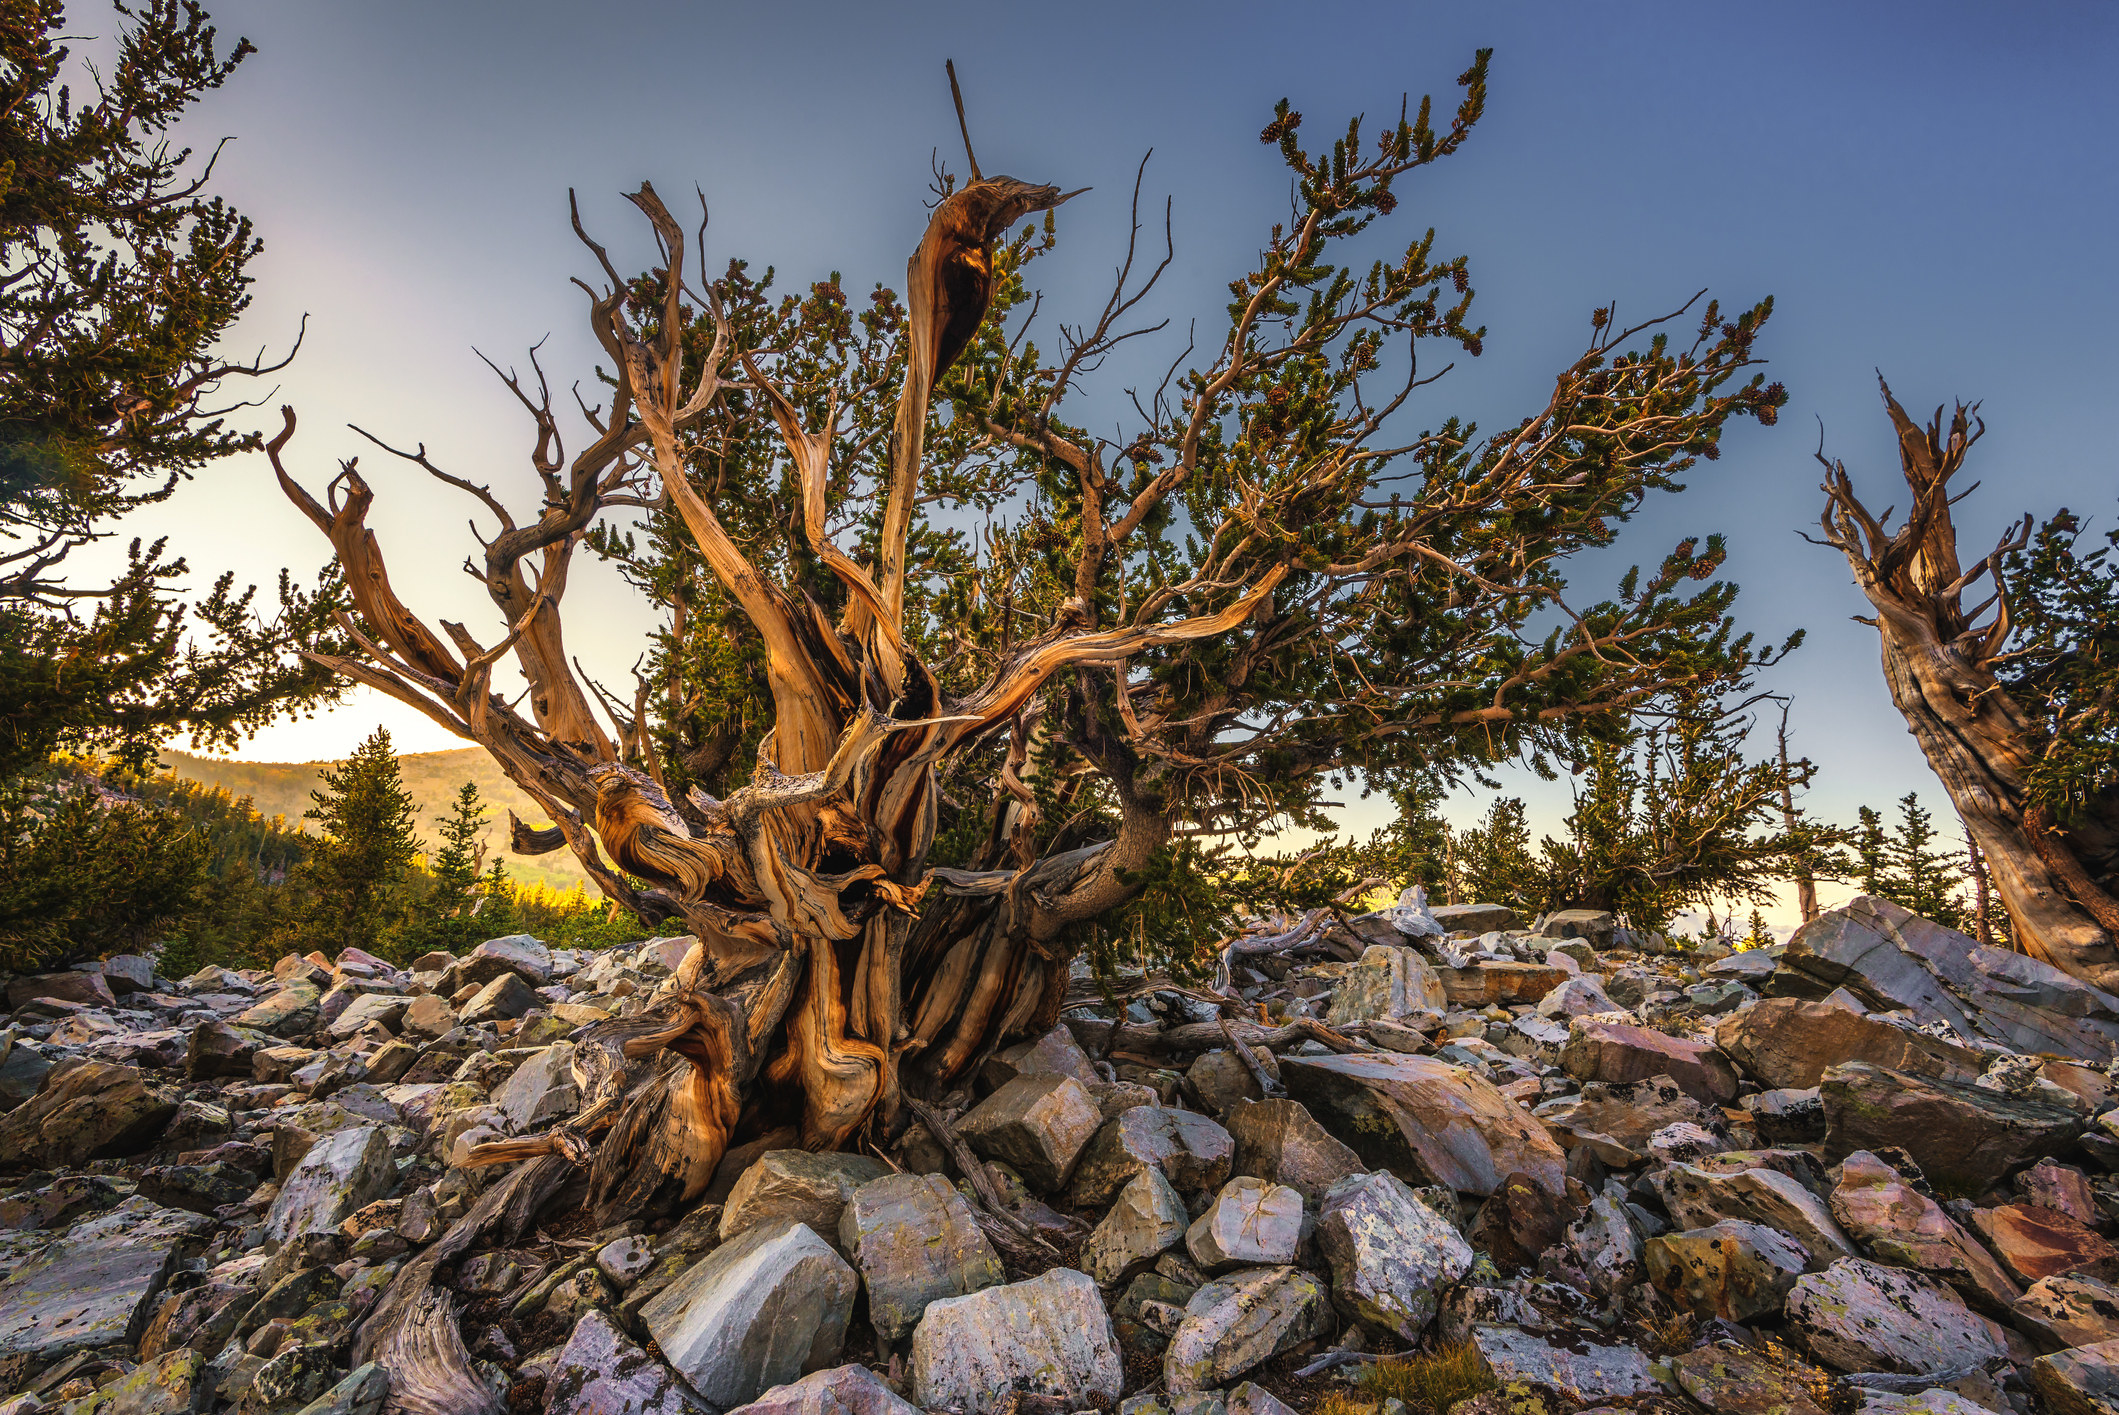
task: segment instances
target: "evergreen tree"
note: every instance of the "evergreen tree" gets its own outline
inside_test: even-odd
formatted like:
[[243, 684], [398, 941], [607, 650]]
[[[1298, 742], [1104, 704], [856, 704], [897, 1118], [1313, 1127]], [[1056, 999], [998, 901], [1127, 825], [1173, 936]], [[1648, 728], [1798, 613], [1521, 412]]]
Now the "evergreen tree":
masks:
[[58, 0], [13, 0], [0, 6], [0, 310], [0, 779], [37, 771], [57, 747], [113, 749], [139, 769], [159, 742], [180, 731], [212, 744], [230, 742], [289, 706], [337, 694], [328, 669], [293, 652], [342, 643], [330, 622], [340, 589], [332, 573], [306, 593], [282, 574], [276, 609], [267, 615], [226, 575], [189, 607], [171, 591], [187, 566], [162, 543], [133, 542], [123, 570], [107, 583], [83, 585], [63, 573], [70, 553], [112, 536], [117, 518], [168, 498], [184, 478], [259, 440], [227, 428], [228, 382], [272, 371], [219, 358], [215, 349], [249, 304], [250, 263], [262, 249], [247, 219], [202, 190], [212, 164], [169, 142], [170, 131], [253, 50], [245, 40], [223, 55], [203, 9], [188, 0], [157, 0], [105, 10], [115, 61], [90, 73], [94, 92], [77, 94], [63, 81], [82, 16], [68, 17]]
[[309, 895], [299, 932], [302, 945], [332, 952], [351, 946], [384, 956], [403, 951], [390, 936], [405, 912], [418, 847], [412, 826], [416, 808], [403, 782], [388, 732], [380, 727], [344, 761], [323, 774], [323, 788], [311, 793], [315, 804], [303, 815], [319, 824], [324, 834], [298, 873]]
[[1812, 762], [1780, 753], [1763, 760], [1751, 760], [1745, 751], [1753, 721], [1740, 709], [1726, 708], [1712, 694], [1678, 699], [1642, 725], [1629, 725], [1617, 739], [1592, 743], [1579, 772], [1575, 811], [1567, 818], [1568, 838], [1543, 842], [1547, 907], [1591, 907], [1624, 913], [1636, 928], [1660, 928], [1672, 915], [1689, 907], [1710, 907], [1717, 898], [1747, 905], [1765, 901], [1777, 882], [1835, 869], [1842, 832], [1808, 820], [1790, 804], [1815, 771]]
[[482, 878], [478, 897], [474, 903], [479, 941], [521, 931], [520, 911], [517, 905], [515, 887], [507, 876], [501, 860], [496, 856]]
[[1861, 892], [1893, 902], [1920, 916], [1953, 928], [1971, 928], [1977, 923], [1960, 890], [1968, 870], [1953, 852], [1932, 848], [1937, 837], [1931, 814], [1921, 806], [1916, 793], [1909, 793], [1898, 801], [1899, 823], [1887, 832], [1881, 812], [1866, 806], [1859, 808], [1860, 825], [1855, 833], [1855, 855]]
[[1520, 798], [1495, 799], [1482, 823], [1460, 833], [1455, 840], [1455, 861], [1462, 885], [1454, 891], [1465, 902], [1506, 903], [1526, 913], [1536, 912], [1544, 896], [1544, 870], [1532, 848], [1525, 805]]
[[464, 782], [450, 810], [439, 817], [438, 828], [442, 844], [427, 866], [432, 885], [418, 908], [416, 921], [405, 931], [405, 949], [458, 952], [494, 935], [487, 931], [487, 921], [479, 919], [481, 868], [485, 851], [482, 840], [487, 809], [482, 803], [475, 783]]
[[205, 843], [180, 814], [104, 797], [92, 775], [67, 772], [40, 780], [0, 783], [0, 971], [37, 971], [82, 958], [151, 950], [195, 910], [204, 877]]

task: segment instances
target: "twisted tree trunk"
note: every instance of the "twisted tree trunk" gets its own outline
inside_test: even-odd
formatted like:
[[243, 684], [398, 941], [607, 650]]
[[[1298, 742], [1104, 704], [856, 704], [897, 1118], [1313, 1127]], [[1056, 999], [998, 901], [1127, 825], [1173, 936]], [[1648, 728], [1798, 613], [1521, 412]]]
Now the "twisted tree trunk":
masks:
[[[1876, 616], [1862, 619], [1879, 630], [1884, 672], [1892, 698], [1989, 866], [1991, 886], [2001, 895], [2018, 948], [2106, 990], [2119, 990], [2119, 903], [2093, 880], [2068, 833], [2026, 791], [2026, 776], [2040, 746], [2041, 729], [2007, 693], [1993, 669], [2012, 628], [1999, 580], [2002, 558], [2028, 542], [2029, 516], [1968, 571], [1960, 567], [1948, 484], [1983, 431], [1970, 408], [1958, 404], [1945, 432], [1941, 409], [1923, 430], [1884, 387], [1884, 401], [1897, 431], [1903, 472], [1914, 499], [1903, 524], [1893, 533], [1857, 499], [1843, 463], [1825, 460], [1825, 540], [1844, 553]], [[1962, 595], [1984, 575], [1995, 581], [1993, 596], [1968, 612]]]
[[[570, 848], [605, 892], [647, 920], [681, 919], [696, 940], [668, 998], [645, 1014], [592, 1028], [574, 1054], [583, 1110], [551, 1133], [480, 1147], [474, 1164], [556, 1155], [586, 1170], [602, 1222], [699, 1196], [731, 1142], [789, 1129], [807, 1149], [842, 1148], [861, 1132], [885, 1142], [903, 1128], [905, 1094], [940, 1096], [1002, 1042], [1055, 1024], [1066, 987], [1062, 931], [1123, 901], [1138, 887], [1125, 882], [1168, 837], [1167, 817], [1115, 778], [1124, 813], [1116, 838], [1036, 859], [1022, 811], [998, 811], [988, 870], [927, 869], [937, 818], [936, 766], [987, 733], [1014, 731], [1019, 759], [1039, 688], [1063, 667], [1119, 662], [1147, 647], [1228, 632], [1268, 600], [1284, 567], [1218, 593], [1225, 609], [1174, 622], [1096, 632], [1069, 621], [1019, 645], [983, 688], [952, 702], [904, 640], [905, 547], [931, 388], [975, 332], [988, 307], [992, 242], [1015, 220], [1065, 199], [1054, 188], [983, 178], [941, 202], [909, 267], [908, 370], [899, 397], [877, 577], [830, 541], [825, 501], [834, 428], [806, 430], [797, 407], [732, 343], [729, 321], [714, 307], [717, 339], [700, 367], [686, 372], [681, 305], [685, 235], [648, 186], [632, 197], [664, 244], [667, 301], [654, 339], [638, 336], [623, 314], [625, 283], [590, 241], [612, 284], [592, 305], [592, 326], [621, 374], [599, 438], [566, 468], [540, 370], [538, 397], [508, 380], [539, 425], [535, 462], [547, 490], [540, 520], [520, 528], [492, 494], [401, 453], [486, 504], [503, 529], [485, 548], [484, 583], [511, 627], [490, 649], [454, 623], [435, 634], [395, 596], [366, 516], [373, 494], [349, 461], [320, 504], [282, 466], [295, 416], [267, 448], [284, 489], [338, 550], [356, 610], [346, 623], [366, 657], [326, 660], [336, 670], [413, 705], [484, 748], [557, 823], [545, 831], [513, 826], [517, 851]], [[558, 615], [571, 556], [592, 518], [605, 507], [648, 504], [650, 472], [685, 524], [703, 559], [764, 642], [774, 718], [749, 785], [718, 801], [697, 790], [673, 802], [637, 711], [605, 732], [569, 665]], [[732, 362], [765, 397], [801, 481], [804, 536], [848, 591], [848, 611], [833, 624], [814, 601], [779, 588], [748, 562], [687, 476], [679, 434], [715, 401]], [[512, 651], [529, 684], [527, 719], [491, 690], [492, 665]]]

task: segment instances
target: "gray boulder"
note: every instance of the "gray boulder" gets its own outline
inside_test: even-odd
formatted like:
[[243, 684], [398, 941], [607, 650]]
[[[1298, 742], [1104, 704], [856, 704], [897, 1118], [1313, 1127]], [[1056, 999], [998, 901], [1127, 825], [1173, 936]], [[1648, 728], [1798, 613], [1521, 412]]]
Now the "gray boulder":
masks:
[[1234, 1144], [1233, 1173], [1266, 1179], [1296, 1189], [1312, 1207], [1341, 1179], [1368, 1172], [1358, 1155], [1324, 1129], [1301, 1103], [1278, 1098], [1233, 1107], [1223, 1118]]
[[733, 1415], [919, 1415], [919, 1408], [903, 1399], [869, 1368], [855, 1363], [813, 1373], [794, 1382], [774, 1388], [758, 1400], [729, 1413]]
[[912, 1398], [920, 1407], [983, 1415], [1002, 1407], [1015, 1392], [1057, 1397], [1070, 1409], [1114, 1403], [1123, 1389], [1123, 1367], [1095, 1281], [1079, 1271], [1059, 1267], [1033, 1279], [933, 1303], [913, 1336], [911, 1358]]
[[37, 1095], [0, 1118], [0, 1158], [47, 1167], [78, 1167], [90, 1159], [134, 1153], [154, 1142], [176, 1110], [176, 1098], [147, 1084], [137, 1069], [114, 1063], [90, 1060], [57, 1063], [50, 1068]]
[[1796, 1281], [1786, 1307], [1787, 1320], [1817, 1360], [1842, 1371], [1929, 1374], [1961, 1368], [2008, 1355], [2008, 1347], [1997, 1326], [1969, 1310], [1955, 1293], [1933, 1277], [1856, 1258], [1846, 1258]]
[[641, 1320], [667, 1360], [699, 1396], [723, 1409], [753, 1401], [773, 1387], [838, 1362], [856, 1288], [856, 1273], [842, 1258], [803, 1223], [784, 1221], [748, 1228], [697, 1262], [640, 1308]]
[[1437, 1025], [1448, 1004], [1441, 978], [1430, 964], [1412, 948], [1382, 944], [1366, 947], [1356, 965], [1341, 978], [1326, 1017], [1328, 1024], [1339, 1026], [1365, 1022], [1428, 1018]]
[[1213, 1281], [1198, 1289], [1185, 1305], [1182, 1319], [1172, 1336], [1163, 1362], [1166, 1387], [1174, 1396], [1221, 1386], [1291, 1347], [1332, 1330], [1335, 1321], [1326, 1289], [1310, 1274], [1289, 1266], [1245, 1270]]
[[884, 1164], [871, 1157], [847, 1153], [813, 1153], [797, 1150], [768, 1151], [742, 1173], [724, 1204], [719, 1232], [724, 1241], [755, 1225], [784, 1219], [806, 1224], [813, 1232], [837, 1244], [844, 1208], [856, 1189], [890, 1172]]
[[1607, 1346], [1574, 1337], [1559, 1344], [1514, 1326], [1484, 1325], [1473, 1328], [1471, 1342], [1495, 1380], [1504, 1385], [1522, 1380], [1555, 1389], [1576, 1406], [1633, 1398], [1659, 1390], [1660, 1384], [1651, 1373], [1647, 1356], [1630, 1346]]
[[1082, 1260], [1088, 1272], [1101, 1287], [1114, 1285], [1134, 1266], [1156, 1257], [1185, 1238], [1189, 1218], [1183, 1199], [1156, 1167], [1141, 1171], [1125, 1185], [1082, 1249]]
[[1285, 1264], [1293, 1261], [1302, 1238], [1304, 1211], [1303, 1197], [1295, 1189], [1244, 1175], [1226, 1183], [1186, 1233], [1187, 1250], [1204, 1271], [1218, 1273], [1239, 1266]]
[[2107, 1341], [2043, 1356], [2032, 1362], [2028, 1375], [2030, 1383], [2055, 1415], [2109, 1415], [2119, 1408], [2119, 1341]]
[[551, 982], [554, 972], [554, 957], [544, 944], [530, 935], [520, 934], [487, 940], [454, 965], [445, 986], [452, 992], [465, 986], [486, 986], [504, 974], [512, 973], [532, 987], [541, 987]]
[[334, 1132], [317, 1140], [287, 1176], [264, 1221], [267, 1241], [281, 1245], [308, 1234], [332, 1230], [353, 1213], [386, 1194], [397, 1178], [389, 1136], [381, 1126], [359, 1126]]
[[11, 1260], [13, 1269], [0, 1279], [0, 1372], [47, 1365], [75, 1352], [113, 1347], [134, 1348], [143, 1332], [152, 1304], [175, 1265], [184, 1241], [213, 1227], [211, 1218], [157, 1206], [136, 1196]]
[[1144, 1105], [1131, 1108], [1103, 1125], [1078, 1159], [1068, 1197], [1075, 1207], [1103, 1208], [1126, 1183], [1146, 1168], [1158, 1167], [1180, 1192], [1191, 1193], [1218, 1188], [1229, 1176], [1235, 1146], [1228, 1132], [1207, 1117], [1169, 1107]]
[[1481, 1075], [1427, 1056], [1370, 1054], [1283, 1058], [1282, 1075], [1291, 1095], [1343, 1137], [1371, 1168], [1381, 1168], [1460, 1192], [1490, 1195], [1509, 1174], [1524, 1173], [1550, 1194], [1564, 1189], [1565, 1154], [1546, 1129]]
[[1644, 1260], [1651, 1283], [1681, 1309], [1703, 1319], [1722, 1318], [1739, 1322], [1779, 1313], [1796, 1280], [1812, 1265], [1809, 1251], [1793, 1239], [1769, 1226], [1740, 1220], [1724, 1220], [1708, 1226], [1649, 1238], [1644, 1245]]
[[981, 1155], [1008, 1163], [1038, 1192], [1053, 1193], [1065, 1185], [1078, 1158], [1103, 1123], [1100, 1108], [1082, 1083], [1070, 1076], [1024, 1075], [1008, 1082], [957, 1121], [957, 1130]]
[[579, 1107], [580, 1100], [571, 1069], [574, 1046], [569, 1043], [554, 1043], [528, 1058], [491, 1094], [490, 1101], [504, 1113], [518, 1132], [525, 1132], [574, 1113]]
[[546, 1395], [546, 1415], [689, 1415], [698, 1408], [671, 1370], [626, 1337], [603, 1312], [591, 1310], [581, 1317], [548, 1372]]
[[844, 1207], [839, 1244], [859, 1270], [868, 1295], [870, 1321], [880, 1339], [894, 1343], [911, 1333], [932, 1301], [965, 1295], [1005, 1281], [1002, 1264], [962, 1195], [943, 1176], [902, 1173], [882, 1176], [856, 1189]]
[[472, 1026], [521, 1017], [544, 1001], [521, 977], [512, 972], [505, 972], [485, 985], [465, 1003], [459, 1015], [461, 1025]]
[[1418, 1199], [1396, 1176], [1386, 1171], [1348, 1178], [1333, 1187], [1324, 1200], [1316, 1225], [1316, 1241], [1333, 1274], [1332, 1302], [1346, 1319], [1393, 1332], [1403, 1341], [1413, 1342], [1435, 1316], [1440, 1293], [1462, 1278], [1474, 1263], [1474, 1251], [1453, 1226]]
[[1655, 1178], [1674, 1227], [1682, 1229], [1706, 1228], [1726, 1218], [1764, 1225], [1792, 1238], [1809, 1254], [1813, 1270], [1840, 1258], [1853, 1256], [1857, 1251], [1824, 1202], [1802, 1184], [1786, 1174], [1758, 1167], [1719, 1173], [1694, 1165], [1672, 1164]]

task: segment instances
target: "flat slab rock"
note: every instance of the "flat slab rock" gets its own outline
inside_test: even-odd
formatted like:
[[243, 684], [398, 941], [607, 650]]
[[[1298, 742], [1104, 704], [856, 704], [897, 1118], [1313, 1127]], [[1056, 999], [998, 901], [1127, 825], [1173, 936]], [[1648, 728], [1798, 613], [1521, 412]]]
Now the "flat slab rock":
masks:
[[185, 1240], [214, 1226], [212, 1218], [162, 1207], [136, 1197], [53, 1238], [0, 1281], [0, 1378], [12, 1389], [16, 1377], [75, 1352], [123, 1345], [128, 1357], [142, 1332], [153, 1300], [160, 1291]]
[[1292, 1096], [1343, 1137], [1370, 1169], [1391, 1169], [1410, 1183], [1440, 1185], [1459, 1192], [1489, 1195], [1512, 1173], [1526, 1173], [1542, 1188], [1556, 1194], [1564, 1189], [1566, 1155], [1545, 1128], [1480, 1075], [1435, 1059], [1394, 1053], [1283, 1058], [1282, 1077]]
[[1631, 1397], [1660, 1389], [1660, 1383], [1651, 1375], [1647, 1355], [1632, 1347], [1600, 1345], [1581, 1340], [1552, 1341], [1513, 1326], [1485, 1325], [1473, 1327], [1471, 1341], [1497, 1382], [1527, 1381], [1556, 1388], [1581, 1405]]
[[1796, 1282], [1786, 1305], [1787, 1319], [1817, 1359], [1842, 1371], [1932, 1374], [2008, 1356], [2007, 1344], [1994, 1323], [1970, 1311], [1956, 1294], [1933, 1277], [1856, 1258], [1845, 1258]]
[[1015, 1391], [1058, 1397], [1072, 1409], [1115, 1402], [1123, 1388], [1123, 1367], [1107, 1314], [1094, 1281], [1085, 1273], [1061, 1267], [1025, 1281], [931, 1303], [913, 1336], [911, 1354], [913, 1400], [925, 1409], [950, 1408], [968, 1415], [984, 1415], [1001, 1408]]
[[1297, 1344], [1330, 1331], [1335, 1324], [1329, 1297], [1323, 1285], [1311, 1274], [1290, 1266], [1243, 1270], [1200, 1287], [1185, 1304], [1184, 1317], [1170, 1341], [1164, 1364], [1165, 1386], [1171, 1393], [1180, 1395], [1223, 1385]]
[[700, 1408], [672, 1371], [622, 1334], [601, 1311], [592, 1310], [581, 1317], [551, 1369], [546, 1394], [546, 1415], [691, 1415]]
[[1680, 1355], [1671, 1363], [1675, 1378], [1686, 1393], [1716, 1415], [1827, 1415], [1818, 1397], [1824, 1393], [1824, 1374], [1799, 1362], [1788, 1362], [1742, 1346], [1714, 1344]]
[[2043, 1356], [2032, 1363], [2028, 1373], [2029, 1381], [2055, 1415], [2108, 1415], [2119, 1406], [2119, 1341], [2108, 1341]]
[[773, 1387], [838, 1362], [857, 1284], [855, 1271], [806, 1225], [782, 1219], [748, 1228], [696, 1263], [641, 1307], [641, 1320], [666, 1358], [697, 1394], [718, 1407], [752, 1402]]

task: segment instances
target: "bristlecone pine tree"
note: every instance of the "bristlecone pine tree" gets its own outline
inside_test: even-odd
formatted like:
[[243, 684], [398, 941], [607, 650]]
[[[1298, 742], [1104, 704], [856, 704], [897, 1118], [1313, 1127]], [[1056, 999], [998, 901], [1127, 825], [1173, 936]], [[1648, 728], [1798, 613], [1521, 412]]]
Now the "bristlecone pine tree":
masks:
[[[1113, 444], [1065, 420], [1083, 378], [1123, 339], [1148, 287], [1129, 262], [1107, 307], [1045, 359], [1028, 338], [1022, 265], [1050, 243], [1058, 188], [979, 174], [941, 198], [909, 263], [904, 301], [883, 290], [856, 316], [834, 280], [775, 306], [742, 268], [693, 284], [685, 232], [648, 186], [631, 197], [660, 239], [659, 268], [627, 281], [587, 235], [609, 285], [591, 294], [590, 323], [609, 360], [610, 398], [570, 462], [544, 379], [509, 379], [532, 419], [541, 512], [525, 524], [490, 490], [404, 454], [481, 503], [498, 525], [476, 567], [506, 627], [490, 644], [456, 623], [433, 630], [394, 593], [366, 518], [375, 493], [351, 461], [319, 502], [285, 466], [294, 414], [269, 447], [284, 488], [343, 557], [364, 654], [330, 663], [484, 746], [557, 825], [515, 832], [515, 849], [571, 848], [598, 885], [648, 921], [676, 920], [698, 938], [667, 1002], [588, 1032], [576, 1051], [583, 1108], [548, 1135], [480, 1148], [481, 1161], [546, 1156], [509, 1177], [511, 1205], [575, 1164], [603, 1221], [699, 1196], [729, 1144], [765, 1137], [818, 1150], [892, 1138], [998, 1046], [1055, 1024], [1086, 925], [1133, 898], [1178, 839], [1243, 839], [1277, 820], [1320, 821], [1327, 785], [1357, 771], [1381, 790], [1423, 788], [1461, 768], [1553, 747], [1585, 726], [1607, 731], [1663, 694], [1745, 676], [1773, 655], [1732, 631], [1720, 544], [1686, 541], [1603, 604], [1565, 599], [1568, 556], [1607, 545], [1640, 502], [1717, 448], [1731, 417], [1773, 418], [1785, 394], [1750, 371], [1767, 304], [1726, 318], [1711, 304], [1624, 329], [1604, 309], [1542, 406], [1492, 438], [1455, 419], [1403, 436], [1398, 417], [1441, 371], [1414, 356], [1437, 343], [1478, 352], [1465, 261], [1432, 259], [1432, 234], [1363, 269], [1333, 253], [1396, 208], [1398, 179], [1459, 149], [1484, 105], [1483, 53], [1449, 125], [1418, 116], [1305, 153], [1285, 103], [1264, 134], [1294, 174], [1296, 211], [1270, 232], [1259, 267], [1234, 279], [1227, 325], [1204, 364], [1140, 395], [1134, 434]], [[640, 512], [661, 550], [634, 565], [673, 605], [656, 673], [599, 717], [564, 648], [561, 608], [573, 555], [614, 508]], [[733, 741], [755, 741], [754, 762], [720, 798], [708, 790]], [[523, 713], [492, 691], [494, 666], [511, 653], [529, 687]], [[983, 507], [993, 516], [982, 546], [955, 530]]]
[[[2015, 947], [2105, 989], [2119, 984], [2119, 660], [2119, 576], [2099, 552], [2076, 556], [2077, 524], [2064, 511], [2034, 537], [2029, 514], [1969, 569], [1960, 564], [1950, 485], [1984, 428], [1973, 407], [1958, 403], [1946, 422], [1941, 407], [1923, 429], [1884, 387], [1883, 399], [1896, 431], [1911, 507], [1895, 532], [1857, 497], [1844, 463], [1826, 459], [1824, 540], [1843, 553], [1875, 611], [1885, 675], [1895, 703], [1972, 837], [2006, 910]], [[1967, 609], [1964, 596], [1985, 577], [1995, 586], [1988, 598]]]

